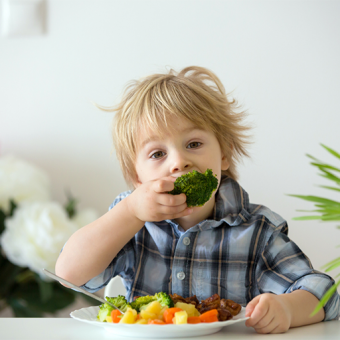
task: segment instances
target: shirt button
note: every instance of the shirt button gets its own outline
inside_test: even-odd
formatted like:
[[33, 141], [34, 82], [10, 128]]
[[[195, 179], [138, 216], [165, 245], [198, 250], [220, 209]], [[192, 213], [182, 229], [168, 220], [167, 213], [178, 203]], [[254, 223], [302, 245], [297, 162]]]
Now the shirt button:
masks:
[[189, 237], [185, 237], [183, 240], [183, 244], [186, 245], [186, 246], [190, 244], [190, 238]]
[[185, 273], [183, 272], [179, 272], [178, 274], [177, 272], [177, 277], [179, 280], [183, 280], [185, 277]]

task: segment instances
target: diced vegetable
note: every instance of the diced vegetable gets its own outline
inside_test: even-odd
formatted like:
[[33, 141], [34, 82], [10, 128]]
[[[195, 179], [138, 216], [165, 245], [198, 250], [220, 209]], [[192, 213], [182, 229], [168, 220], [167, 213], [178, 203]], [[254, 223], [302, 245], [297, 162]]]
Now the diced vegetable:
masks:
[[144, 320], [155, 319], [157, 318], [157, 314], [149, 312], [146, 310], [142, 310], [140, 313], [141, 318], [146, 319]]
[[107, 316], [106, 318], [106, 322], [110, 323], [114, 322], [112, 320], [112, 317], [111, 316]]
[[201, 323], [201, 318], [200, 320], [199, 316], [190, 316], [189, 318], [188, 316], [187, 323], [190, 324], [194, 324]]
[[137, 324], [148, 324], [148, 321], [146, 319], [142, 319], [142, 318], [138, 320], [134, 323]]
[[176, 312], [182, 311], [182, 309], [174, 307], [167, 309], [164, 312], [163, 316], [165, 323], [170, 324], [174, 322], [172, 321]]
[[165, 322], [158, 319], [153, 319], [155, 320], [150, 320], [149, 319], [148, 324], [165, 325]]
[[188, 317], [194, 316], [198, 316], [200, 315], [199, 311], [195, 308], [195, 305], [181, 302], [177, 302], [175, 305], [176, 308], [179, 308], [186, 311], [188, 315]]
[[173, 323], [177, 325], [180, 324], [187, 324], [187, 321], [188, 315], [186, 311], [178, 311], [180, 312], [176, 312], [174, 316], [174, 321]]
[[202, 322], [214, 322], [218, 321], [218, 313], [217, 309], [212, 309], [200, 315], [199, 317]]
[[[119, 323], [122, 317], [122, 316], [121, 312], [118, 310], [112, 310], [111, 315], [112, 322], [111, 320], [111, 322], [115, 323]], [[121, 317], [119, 317], [120, 315]]]
[[157, 301], [152, 301], [154, 302], [149, 303], [146, 307], [145, 311], [156, 314], [159, 314], [161, 312], [162, 308], [161, 304]]
[[136, 322], [137, 318], [137, 314], [136, 310], [128, 308], [127, 310], [119, 322], [120, 323], [132, 324]]

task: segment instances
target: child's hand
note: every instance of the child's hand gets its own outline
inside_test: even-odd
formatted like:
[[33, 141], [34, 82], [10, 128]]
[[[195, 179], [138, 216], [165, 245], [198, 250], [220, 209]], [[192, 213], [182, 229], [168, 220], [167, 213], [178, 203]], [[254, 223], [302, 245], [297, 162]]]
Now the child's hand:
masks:
[[172, 176], [144, 183], [137, 187], [130, 196], [127, 197], [129, 209], [139, 220], [146, 222], [147, 221], [161, 221], [167, 219], [173, 219], [185, 216], [191, 214], [194, 208], [187, 208], [186, 199], [185, 194], [173, 195], [167, 193], [174, 189], [174, 183], [176, 179]]
[[288, 305], [280, 295], [276, 295], [267, 293], [259, 295], [249, 302], [246, 308], [246, 316], [251, 316], [246, 322], [246, 327], [253, 327], [257, 333], [281, 333], [285, 332], [290, 328], [292, 316]]

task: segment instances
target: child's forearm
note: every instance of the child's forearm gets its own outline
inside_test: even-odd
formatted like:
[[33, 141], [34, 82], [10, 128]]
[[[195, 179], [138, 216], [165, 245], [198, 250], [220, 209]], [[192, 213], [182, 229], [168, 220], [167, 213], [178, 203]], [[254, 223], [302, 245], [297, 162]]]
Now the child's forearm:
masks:
[[80, 229], [72, 235], [66, 244], [57, 261], [55, 269], [57, 275], [77, 285], [81, 285], [102, 272], [128, 241], [143, 227], [144, 223], [129, 212], [127, 201], [128, 196], [100, 218], [88, 225]]
[[279, 296], [285, 301], [289, 308], [291, 313], [291, 323], [290, 327], [296, 327], [316, 323], [322, 321], [325, 317], [324, 309], [322, 308], [317, 314], [312, 317], [310, 317], [311, 312], [312, 313], [319, 301], [313, 294], [307, 291], [303, 290], [297, 290], [287, 294], [283, 294]]

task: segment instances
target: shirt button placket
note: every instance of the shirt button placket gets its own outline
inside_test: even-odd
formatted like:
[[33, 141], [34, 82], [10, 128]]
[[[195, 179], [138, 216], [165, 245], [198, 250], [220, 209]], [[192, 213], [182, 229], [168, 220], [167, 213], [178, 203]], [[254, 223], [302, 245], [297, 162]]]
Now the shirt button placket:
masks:
[[183, 240], [183, 244], [187, 246], [190, 244], [190, 238], [188, 237], [184, 237]]
[[177, 277], [179, 280], [183, 280], [185, 277], [185, 273], [183, 272], [179, 272], [178, 274], [177, 272]]

